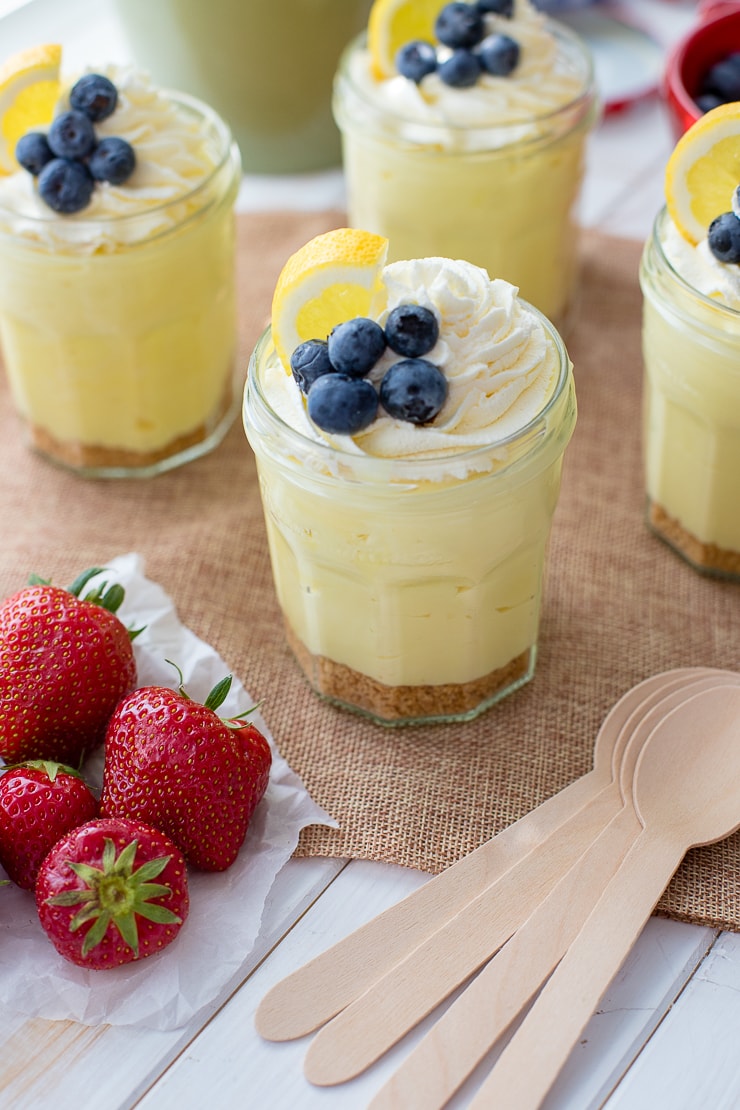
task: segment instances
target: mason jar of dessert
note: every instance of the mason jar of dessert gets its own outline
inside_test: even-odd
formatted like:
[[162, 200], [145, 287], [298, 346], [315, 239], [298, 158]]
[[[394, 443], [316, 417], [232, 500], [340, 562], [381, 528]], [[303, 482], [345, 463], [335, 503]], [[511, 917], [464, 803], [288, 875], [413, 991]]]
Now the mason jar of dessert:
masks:
[[[389, 238], [391, 260], [431, 255], [466, 259], [509, 281], [562, 331], [573, 319], [577, 289], [578, 233], [576, 210], [584, 169], [586, 140], [600, 114], [591, 58], [585, 43], [565, 26], [549, 21], [526, 0], [484, 0], [466, 5], [440, 3], [437, 23], [427, 26], [430, 4], [410, 4], [403, 28], [414, 27], [419, 37], [401, 46], [394, 37], [394, 27], [384, 25], [389, 4], [375, 0], [366, 36], [356, 39], [344, 53], [335, 80], [334, 111], [342, 136], [349, 222]], [[448, 9], [456, 9], [472, 28], [468, 33], [444, 22]], [[469, 48], [453, 46], [457, 41], [470, 41]]]
[[644, 417], [643, 444], [649, 527], [698, 570], [710, 574], [740, 580], [740, 179], [740, 105], [732, 103], [710, 110], [679, 140], [667, 163], [665, 177], [666, 206], [658, 215], [644, 250], [639, 274], [643, 293]]
[[695, 288], [666, 256], [665, 242], [671, 236], [670, 217], [665, 208], [659, 215], [643, 254], [640, 275], [643, 294], [644, 414], [644, 458], [649, 526], [699, 571], [740, 579], [740, 303], [734, 308]]
[[336, 322], [327, 340], [287, 341], [283, 305], [315, 326], [321, 315], [321, 297], [311, 294], [301, 305], [299, 273], [303, 271], [306, 287], [326, 281], [331, 322], [333, 274], [346, 284], [356, 258], [367, 258], [376, 237], [347, 228], [315, 239], [286, 264], [291, 289], [273, 303], [273, 330], [264, 333], [250, 361], [243, 411], [245, 429], [256, 459], [275, 584], [289, 644], [312, 688], [323, 697], [387, 725], [470, 719], [533, 677], [548, 537], [559, 494], [562, 458], [577, 419], [572, 368], [562, 341], [548, 320], [517, 296], [514, 287], [463, 261], [434, 258], [379, 264], [366, 315]]
[[[239, 155], [227, 126], [208, 106], [184, 94], [164, 93], [131, 69], [113, 68], [85, 75], [62, 95], [48, 128], [24, 137], [18, 147], [19, 168], [0, 180], [0, 343], [14, 403], [33, 448], [49, 459], [90, 477], [151, 476], [201, 455], [219, 442], [239, 409], [234, 387], [236, 334], [234, 205], [240, 177]], [[97, 103], [109, 99], [99, 116]]]
[[338, 59], [347, 42], [362, 30], [371, 0], [223, 0], [215, 8], [201, 0], [115, 0], [116, 10], [137, 62], [160, 84], [187, 91], [210, 104], [227, 121], [238, 144], [245, 172], [278, 174], [316, 171], [341, 164], [340, 137], [331, 112], [332, 81]]

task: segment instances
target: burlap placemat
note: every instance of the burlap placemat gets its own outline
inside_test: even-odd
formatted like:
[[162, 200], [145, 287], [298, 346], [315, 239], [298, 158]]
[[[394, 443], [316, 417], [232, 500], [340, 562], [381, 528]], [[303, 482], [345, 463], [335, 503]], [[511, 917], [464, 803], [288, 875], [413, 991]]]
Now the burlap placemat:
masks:
[[[607, 710], [626, 689], [652, 673], [685, 664], [737, 668], [740, 662], [740, 586], [701, 578], [648, 532], [644, 524], [640, 456], [640, 294], [637, 280], [638, 244], [587, 233], [583, 242], [584, 292], [580, 318], [568, 345], [576, 368], [580, 420], [566, 457], [561, 501], [555, 519], [536, 677], [528, 686], [469, 724], [386, 730], [321, 703], [306, 687], [285, 645], [273, 591], [253, 461], [238, 421], [216, 453], [172, 473], [150, 481], [89, 482], [54, 468], [26, 451], [3, 378], [0, 387], [0, 597], [19, 589], [31, 569], [64, 584], [82, 567], [99, 564], [119, 553], [138, 550], [145, 558], [146, 572], [171, 594], [185, 623], [220, 652], [262, 706], [281, 750], [315, 797], [341, 823], [338, 831], [316, 826], [305, 830], [297, 854], [365, 858], [437, 872], [590, 768], [594, 735]], [[313, 235], [344, 222], [340, 213], [250, 215], [240, 219], [241, 367], [266, 321], [274, 282], [287, 255]], [[740, 930], [740, 835], [689, 854], [660, 904], [660, 911], [677, 918]]]

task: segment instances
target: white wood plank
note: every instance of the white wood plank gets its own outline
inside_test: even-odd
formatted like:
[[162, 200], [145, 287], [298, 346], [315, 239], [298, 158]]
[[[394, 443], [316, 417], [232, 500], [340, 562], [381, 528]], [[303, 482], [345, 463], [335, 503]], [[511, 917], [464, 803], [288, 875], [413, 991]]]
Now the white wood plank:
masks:
[[[714, 942], [716, 931], [658, 918], [651, 918], [632, 952], [608, 990], [552, 1090], [543, 1110], [590, 1110], [600, 1106], [646, 1043]], [[653, 1104], [653, 1110], [659, 1105], [673, 1105], [667, 1102]]]
[[664, 105], [656, 98], [637, 105], [626, 111], [607, 117], [589, 139], [586, 175], [579, 210], [581, 224], [619, 236], [643, 239], [647, 237], [656, 213], [663, 204], [663, 174], [673, 143]]
[[[714, 940], [714, 931], [652, 917], [630, 955], [607, 992], [544, 1104], [541, 1110], [597, 1110], [635, 1058]], [[490, 1053], [449, 1104], [449, 1110], [465, 1110], [509, 1039], [505, 1037]], [[654, 1103], [653, 1110], [664, 1104]]]
[[[324, 1106], [364, 1107], [383, 1078], [375, 1072], [343, 1088], [325, 1089], [312, 1088], [302, 1077], [302, 1059], [308, 1038], [283, 1044], [268, 1044], [255, 1033], [253, 1017], [257, 1004], [270, 987], [282, 977], [425, 882], [430, 877], [407, 869], [355, 860], [344, 869], [309, 911], [301, 918], [270, 957], [237, 992], [138, 1105], [143, 1110], [160, 1110], [162, 1106], [202, 1107], [204, 1097], [225, 1108], [246, 1106], [280, 1108]], [[307, 861], [295, 861], [298, 867]]]
[[[351, 917], [356, 926], [393, 902], [392, 887], [399, 898], [424, 880], [419, 874], [355, 861], [347, 867], [262, 966], [251, 977], [139, 1103], [140, 1110], [159, 1110], [160, 1106], [197, 1107], [205, 1093], [225, 1107], [269, 1105], [272, 1110], [327, 1110], [332, 1106], [355, 1110], [364, 1106], [437, 1016], [433, 1014], [372, 1068], [352, 1082], [333, 1088], [313, 1088], [302, 1076], [302, 1062], [310, 1037], [280, 1045], [263, 1042], [254, 1031], [253, 1015], [260, 998], [278, 979], [343, 935]], [[585, 1033], [583, 1043], [566, 1068], [550, 1098], [547, 1110], [579, 1110], [597, 1106], [651, 1033], [714, 938], [712, 931], [653, 918]], [[455, 1110], [466, 1107], [486, 1073], [483, 1065], [449, 1105]]]
[[[78, 1110], [82, 1105], [94, 1110], [114, 1110], [131, 1105], [178, 1053], [196, 1037], [201, 1027], [215, 1012], [342, 869], [344, 861], [332, 860], [290, 861], [277, 878], [267, 902], [260, 935], [253, 952], [225, 990], [184, 1029], [167, 1032], [110, 1026], [88, 1027], [71, 1022], [25, 1021], [12, 1013], [0, 1012], [0, 1105], [15, 1110]], [[80, 1100], [82, 1085], [92, 1098], [87, 1104]]]
[[740, 1039], [740, 934], [723, 932], [646, 1047], [606, 1104], [605, 1110], [654, 1110], [658, 1106], [670, 1106], [672, 1110], [735, 1110], [740, 1104], [740, 1067], [738, 1063], [738, 1046]]

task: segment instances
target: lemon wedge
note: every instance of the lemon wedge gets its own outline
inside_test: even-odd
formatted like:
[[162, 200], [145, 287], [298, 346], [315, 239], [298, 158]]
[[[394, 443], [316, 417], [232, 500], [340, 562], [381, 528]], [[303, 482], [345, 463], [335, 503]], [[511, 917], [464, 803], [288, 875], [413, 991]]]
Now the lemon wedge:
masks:
[[370, 52], [372, 73], [379, 81], [396, 75], [395, 57], [400, 47], [413, 40], [419, 39], [434, 42], [434, 25], [445, 0], [375, 0], [370, 11], [368, 25], [368, 48]]
[[666, 166], [665, 189], [667, 208], [676, 226], [687, 241], [695, 244], [705, 237], [710, 223], [717, 216], [730, 210], [733, 194], [740, 181], [740, 103], [729, 103], [718, 107], [705, 114], [680, 138]]
[[272, 303], [272, 330], [275, 347], [284, 367], [289, 370], [291, 353], [300, 343], [313, 338], [325, 339], [336, 325], [357, 316], [377, 316], [385, 304], [385, 291], [381, 275], [387, 257], [388, 241], [384, 237], [358, 229], [340, 228], [313, 238], [288, 259], [277, 281]]
[[0, 173], [13, 173], [19, 168], [14, 153], [17, 142], [28, 131], [50, 123], [60, 87], [59, 73], [62, 51], [59, 44], [43, 44], [20, 51], [9, 58], [0, 67]]

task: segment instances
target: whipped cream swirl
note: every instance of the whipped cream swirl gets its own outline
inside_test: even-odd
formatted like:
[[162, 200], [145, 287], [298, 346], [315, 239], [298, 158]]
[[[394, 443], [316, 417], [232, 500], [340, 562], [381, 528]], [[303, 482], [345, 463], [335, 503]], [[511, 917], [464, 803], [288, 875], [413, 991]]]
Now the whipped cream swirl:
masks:
[[[60, 216], [51, 210], [39, 196], [35, 179], [24, 170], [0, 179], [0, 227], [23, 237], [37, 240], [54, 249], [84, 253], [113, 250], [167, 230], [202, 206], [208, 198], [190, 195], [211, 176], [226, 152], [224, 137], [151, 83], [148, 77], [129, 67], [110, 66], [87, 71], [105, 74], [118, 89], [117, 109], [107, 118], [95, 124], [97, 137], [118, 136], [132, 144], [137, 158], [134, 172], [123, 185], [97, 182], [89, 205], [76, 214]], [[56, 106], [55, 114], [69, 109], [70, 81]]]
[[[538, 314], [517, 299], [517, 288], [502, 279], [491, 280], [485, 270], [466, 262], [437, 257], [392, 263], [385, 268], [383, 277], [388, 303], [378, 321], [383, 324], [389, 311], [400, 304], [415, 303], [434, 310], [440, 322], [439, 340], [425, 358], [439, 367], [447, 378], [449, 392], [443, 408], [433, 421], [423, 426], [394, 418], [380, 407], [376, 421], [355, 436], [327, 435], [314, 426], [307, 416], [304, 398], [276, 357], [265, 372], [263, 387], [272, 408], [285, 422], [312, 441], [327, 443], [344, 453], [396, 460], [446, 459], [445, 472], [458, 477], [508, 460], [506, 439], [517, 434], [539, 415], [556, 388], [560, 370], [559, 352]], [[387, 349], [368, 377], [377, 385], [389, 366], [402, 357]], [[475, 449], [490, 446], [493, 450], [476, 457]]]
[[661, 246], [666, 257], [676, 272], [695, 290], [735, 310], [740, 310], [740, 265], [721, 262], [710, 250], [706, 237], [694, 246], [686, 240], [668, 216], [662, 223]]

